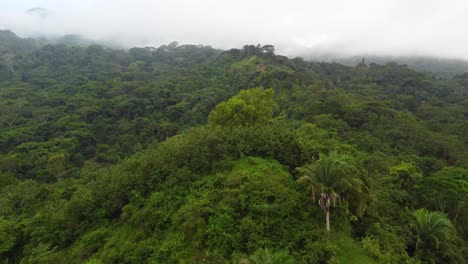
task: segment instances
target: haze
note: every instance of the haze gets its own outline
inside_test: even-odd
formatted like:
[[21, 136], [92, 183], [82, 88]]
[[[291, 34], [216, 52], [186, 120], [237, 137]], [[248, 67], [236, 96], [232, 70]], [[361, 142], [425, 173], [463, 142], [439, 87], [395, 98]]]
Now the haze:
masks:
[[137, 46], [157, 46], [175, 41], [185, 44], [203, 44], [224, 49], [259, 43], [275, 45], [279, 53], [293, 56], [308, 53], [330, 53], [346, 55], [361, 54], [433, 56], [468, 59], [468, 35], [466, 31], [468, 24], [468, 1], [458, 0], [447, 1], [419, 0], [408, 1], [400, 0], [368, 0], [364, 1], [312, 0], [303, 1], [295, 0], [286, 1], [246, 0], [229, 1], [201, 0], [193, 1], [185, 0], [171, 1], [127, 0], [82, 0], [78, 1], [40, 0], [0, 0], [0, 29], [9, 29], [23, 37], [48, 36], [58, 36], [66, 34], [78, 34], [98, 41], [112, 41], [126, 47]]

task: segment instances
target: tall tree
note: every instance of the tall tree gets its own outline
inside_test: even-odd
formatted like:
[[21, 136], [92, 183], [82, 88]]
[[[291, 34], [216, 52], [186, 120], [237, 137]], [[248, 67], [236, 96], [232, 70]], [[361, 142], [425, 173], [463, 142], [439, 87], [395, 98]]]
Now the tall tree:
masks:
[[324, 211], [326, 215], [326, 227], [327, 231], [330, 231], [330, 208], [333, 204], [334, 208], [337, 202], [342, 201], [342, 196], [347, 192], [352, 192], [359, 195], [365, 193], [365, 187], [363, 181], [357, 173], [358, 171], [354, 165], [350, 156], [339, 154], [336, 152], [331, 152], [330, 154], [326, 155], [321, 154], [318, 162], [307, 164], [297, 170], [303, 175], [299, 180], [300, 183], [305, 184], [309, 184], [311, 188], [311, 199], [314, 203], [318, 197], [318, 204]]

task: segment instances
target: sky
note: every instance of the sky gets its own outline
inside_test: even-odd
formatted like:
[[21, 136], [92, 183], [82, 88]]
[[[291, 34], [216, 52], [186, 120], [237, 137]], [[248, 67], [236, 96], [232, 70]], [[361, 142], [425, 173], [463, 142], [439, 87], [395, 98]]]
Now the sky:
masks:
[[443, 57], [468, 59], [468, 0], [290, 0], [286, 1], [262, 0], [127, 0], [0, 0], [0, 29], [9, 29], [23, 37], [48, 36], [59, 36], [67, 34], [78, 34], [94, 40], [115, 42], [126, 47], [137, 46], [157, 46], [177, 41], [182, 44], [202, 44], [224, 49], [239, 48], [246, 44], [273, 44], [276, 48], [278, 54], [299, 55], [307, 53], [332, 53], [340, 55], [353, 55], [366, 54], [400, 56], [410, 55]]

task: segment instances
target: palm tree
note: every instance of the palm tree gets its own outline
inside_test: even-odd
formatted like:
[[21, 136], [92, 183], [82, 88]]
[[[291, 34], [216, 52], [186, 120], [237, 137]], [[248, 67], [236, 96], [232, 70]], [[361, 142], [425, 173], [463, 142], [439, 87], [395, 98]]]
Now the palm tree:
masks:
[[417, 258], [430, 259], [430, 261], [434, 262], [440, 247], [442, 243], [444, 247], [444, 255], [454, 255], [451, 257], [459, 258], [459, 252], [451, 251], [457, 247], [452, 247], [453, 242], [456, 235], [455, 229], [449, 219], [441, 212], [431, 212], [423, 208], [413, 212], [414, 221], [413, 224], [413, 228], [416, 233], [416, 238], [415, 253]]
[[[352, 193], [356, 196], [361, 196], [366, 193], [365, 186], [354, 165], [350, 156], [338, 154], [337, 152], [332, 152], [327, 155], [320, 155], [319, 160], [314, 163], [309, 164], [297, 169], [303, 175], [299, 180], [300, 184], [311, 184], [311, 199], [314, 204], [318, 196], [318, 204], [324, 211], [326, 215], [326, 227], [327, 231], [330, 231], [330, 209], [331, 205], [336, 206], [336, 203], [341, 201], [344, 194], [348, 192]], [[364, 201], [362, 198], [358, 200]]]

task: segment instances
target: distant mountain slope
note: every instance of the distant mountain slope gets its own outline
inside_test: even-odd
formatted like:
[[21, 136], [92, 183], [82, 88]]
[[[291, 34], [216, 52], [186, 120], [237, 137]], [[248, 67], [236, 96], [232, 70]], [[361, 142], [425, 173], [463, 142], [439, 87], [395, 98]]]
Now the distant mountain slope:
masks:
[[[391, 56], [369, 55], [367, 54], [346, 56], [329, 53], [310, 53], [301, 55], [305, 60], [332, 63], [339, 63], [348, 66], [354, 66], [360, 63], [364, 57], [366, 64], [377, 63], [375, 64], [384, 65], [390, 62], [394, 62], [398, 64], [406, 65], [411, 69], [420, 72], [429, 73], [440, 78], [451, 78], [457, 75], [468, 73], [468, 60], [459, 59], [441, 58], [425, 56]], [[76, 46], [85, 47], [96, 44], [112, 48], [122, 48], [114, 43], [94, 41], [79, 35], [70, 34], [59, 37], [45, 38], [47, 37], [35, 38], [22, 38], [18, 36], [13, 32], [9, 30], [0, 30], [0, 68], [8, 68], [12, 60], [16, 55], [35, 50], [47, 44], [55, 45], [62, 44], [68, 46]]]
[[461, 59], [438, 58], [434, 57], [412, 56], [389, 56], [367, 55], [343, 56], [339, 56], [331, 54], [311, 54], [302, 56], [308, 60], [328, 62], [329, 63], [334, 62], [352, 66], [356, 65], [361, 62], [364, 57], [366, 63], [374, 63], [383, 65], [390, 62], [395, 62], [399, 64], [403, 64], [416, 71], [428, 73], [435, 75], [437, 77], [448, 78], [468, 72], [468, 61]]
[[0, 54], [5, 52], [9, 52], [20, 53], [29, 52], [47, 44], [61, 44], [69, 46], [80, 46], [84, 47], [95, 44], [103, 44], [96, 41], [91, 40], [82, 36], [74, 34], [69, 34], [58, 37], [47, 37], [27, 38], [23, 38], [17, 35], [13, 32], [9, 30], [0, 30]]
[[38, 47], [38, 41], [33, 39], [27, 38], [22, 38], [18, 36], [10, 30], [0, 30], [0, 55], [7, 53], [17, 53], [29, 51]]

